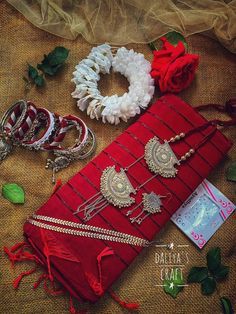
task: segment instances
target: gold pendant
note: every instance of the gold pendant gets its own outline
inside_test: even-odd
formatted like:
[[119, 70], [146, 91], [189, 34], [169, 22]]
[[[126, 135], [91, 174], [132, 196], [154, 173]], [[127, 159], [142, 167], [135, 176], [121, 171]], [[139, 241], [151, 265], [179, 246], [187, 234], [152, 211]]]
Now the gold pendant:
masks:
[[[143, 199], [142, 201], [143, 207], [141, 211], [137, 216], [130, 218], [131, 223], [133, 223], [135, 222], [140, 225], [150, 214], [154, 214], [159, 213], [161, 212], [161, 208], [162, 204], [161, 199], [163, 196], [157, 195], [156, 193], [152, 192], [150, 193], [143, 193]], [[133, 210], [128, 211], [126, 215], [128, 216], [132, 214], [135, 210], [141, 206], [141, 203], [132, 209]], [[143, 217], [143, 213], [147, 213], [144, 215]]]
[[175, 177], [178, 171], [178, 170], [173, 166], [181, 164], [180, 163], [176, 157], [169, 144], [168, 141], [165, 140], [163, 144], [161, 144], [158, 138], [154, 137], [155, 138], [150, 139], [146, 145], [145, 148], [145, 160], [150, 170], [155, 173], [167, 178], [170, 177]]
[[135, 202], [134, 198], [130, 196], [131, 193], [135, 194], [136, 192], [129, 180], [123, 168], [120, 169], [120, 173], [115, 170], [115, 166], [108, 166], [103, 172], [101, 177], [100, 190], [105, 199], [110, 203], [120, 208], [129, 206]]
[[162, 204], [161, 200], [161, 196], [156, 194], [157, 193], [152, 192], [150, 193], [143, 193], [143, 211], [145, 211], [151, 214], [155, 214], [156, 213], [161, 212], [161, 208]]

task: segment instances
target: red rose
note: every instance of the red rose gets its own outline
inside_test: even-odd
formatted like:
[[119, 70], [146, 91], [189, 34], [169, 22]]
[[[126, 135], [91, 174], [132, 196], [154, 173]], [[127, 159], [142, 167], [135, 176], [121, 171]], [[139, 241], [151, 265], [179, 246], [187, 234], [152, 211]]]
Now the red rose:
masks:
[[192, 81], [199, 62], [199, 55], [189, 54], [185, 53], [185, 48], [182, 42], [178, 42], [176, 47], [169, 43], [165, 37], [162, 37], [161, 39], [163, 43], [162, 49], [158, 51], [154, 51], [154, 58], [152, 64], [151, 76], [155, 79], [156, 86], [159, 86], [161, 92], [170, 92], [177, 93], [189, 86]]

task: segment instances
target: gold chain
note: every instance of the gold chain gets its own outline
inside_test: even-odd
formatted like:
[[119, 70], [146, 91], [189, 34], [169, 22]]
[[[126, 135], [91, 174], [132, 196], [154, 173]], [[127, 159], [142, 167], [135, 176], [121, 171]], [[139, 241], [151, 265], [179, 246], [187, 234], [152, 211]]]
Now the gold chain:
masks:
[[[129, 234], [116, 231], [88, 225], [77, 223], [72, 222], [51, 217], [39, 215], [33, 215], [32, 218], [28, 219], [28, 222], [38, 227], [45, 229], [50, 230], [61, 233], [79, 236], [84, 237], [93, 238], [115, 242], [123, 243], [138, 246], [145, 246], [149, 245], [149, 241], [139, 237], [133, 236]], [[88, 230], [91, 232], [85, 231], [77, 230], [69, 228], [61, 227], [53, 225], [38, 221], [41, 220], [58, 224], [65, 226], [69, 226], [73, 228], [78, 228]]]

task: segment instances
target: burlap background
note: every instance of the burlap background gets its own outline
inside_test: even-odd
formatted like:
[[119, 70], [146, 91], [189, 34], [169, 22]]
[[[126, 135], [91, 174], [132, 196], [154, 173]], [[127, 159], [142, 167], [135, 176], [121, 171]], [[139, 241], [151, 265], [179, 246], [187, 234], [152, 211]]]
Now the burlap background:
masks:
[[[23, 76], [28, 62], [34, 65], [42, 59], [43, 54], [48, 52], [58, 45], [63, 45], [70, 49], [70, 57], [65, 68], [57, 78], [47, 79], [47, 86], [41, 90], [32, 89], [26, 98], [34, 100], [38, 106], [44, 106], [50, 110], [63, 114], [76, 114], [83, 118], [96, 133], [98, 141], [97, 154], [127, 127], [126, 123], [116, 126], [104, 125], [96, 121], [92, 121], [76, 109], [75, 102], [70, 95], [74, 87], [70, 81], [74, 67], [77, 63], [89, 53], [91, 46], [81, 38], [75, 41], [68, 41], [54, 36], [38, 29], [25, 20], [20, 14], [3, 1], [0, 2], [0, 112], [3, 113], [14, 100], [25, 97]], [[199, 284], [187, 287], [178, 296], [176, 300], [165, 294], [160, 287], [154, 285], [160, 283], [160, 269], [155, 263], [155, 253], [161, 250], [156, 248], [150, 248], [142, 253], [114, 286], [115, 291], [119, 294], [121, 298], [133, 301], [137, 300], [141, 305], [139, 313], [175, 313], [180, 314], [221, 313], [218, 293], [208, 297], [201, 296]], [[22, 240], [22, 226], [26, 218], [48, 199], [52, 190], [50, 179], [51, 173], [44, 169], [46, 154], [33, 152], [18, 148], [10, 157], [1, 164], [0, 177], [0, 185], [6, 182], [17, 182], [25, 188], [26, 194], [26, 203], [22, 206], [14, 206], [1, 197], [0, 216], [0, 244], [10, 246]], [[236, 56], [230, 53], [216, 42], [198, 35], [188, 38], [189, 51], [200, 54], [201, 58], [199, 70], [195, 81], [188, 90], [181, 93], [182, 98], [193, 105], [202, 104], [211, 102], [222, 103], [230, 97], [236, 97]], [[9, 262], [1, 249], [0, 258], [0, 270], [2, 274], [0, 281], [0, 313], [20, 313], [24, 314], [35, 313], [68, 313], [69, 305], [68, 296], [60, 297], [54, 297], [46, 295], [43, 289], [32, 291], [32, 285], [38, 277], [40, 272], [29, 277], [24, 278], [18, 291], [14, 291], [12, 287], [12, 281], [20, 272], [32, 266], [24, 264], [11, 269]], [[236, 275], [235, 261], [236, 255], [235, 214], [217, 232], [203, 251], [199, 251], [172, 223], [168, 223], [162, 233], [157, 237], [165, 243], [188, 244], [184, 251], [189, 255], [189, 262], [184, 269], [185, 276], [192, 265], [204, 265], [206, 252], [211, 246], [221, 246], [223, 257], [223, 262], [231, 267], [229, 279], [219, 285], [219, 293], [230, 298], [236, 307], [235, 291], [236, 287], [235, 279]], [[236, 159], [236, 146], [234, 146], [226, 160], [219, 165], [212, 174], [209, 179], [230, 198], [235, 201], [236, 184], [225, 181], [225, 170], [231, 161]], [[104, 94], [121, 93], [128, 87], [125, 79], [118, 75], [113, 75], [102, 78], [100, 86]], [[95, 305], [76, 305], [80, 308], [88, 308], [90, 313], [125, 313], [109, 296], [105, 296]], [[64, 182], [83, 167], [87, 161], [75, 163], [66, 170], [62, 171], [60, 175]], [[143, 53], [150, 61], [152, 57], [150, 49], [145, 45], [133, 45], [127, 47]], [[235, 128], [224, 132], [229, 137], [235, 142]], [[210, 113], [207, 117], [214, 117]]]

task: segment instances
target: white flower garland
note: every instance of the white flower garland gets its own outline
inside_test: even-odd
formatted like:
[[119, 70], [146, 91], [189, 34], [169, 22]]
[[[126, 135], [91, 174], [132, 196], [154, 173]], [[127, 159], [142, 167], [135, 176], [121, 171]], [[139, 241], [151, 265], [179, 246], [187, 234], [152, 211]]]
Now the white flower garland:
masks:
[[[130, 118], [140, 113], [140, 108], [146, 108], [152, 98], [154, 91], [154, 82], [150, 75], [151, 66], [149, 61], [145, 59], [143, 54], [135, 52], [132, 50], [128, 50], [124, 47], [119, 48], [115, 56], [113, 57], [111, 49], [113, 49], [107, 43], [93, 48], [87, 58], [83, 59], [76, 67], [76, 71], [72, 73], [74, 77], [72, 80], [76, 85], [76, 90], [72, 93], [72, 97], [77, 99], [77, 105], [82, 112], [87, 108], [87, 113], [92, 119], [96, 118], [97, 119], [101, 118], [104, 123], [108, 122], [117, 125], [121, 120], [126, 121]], [[125, 93], [121, 96], [116, 95], [118, 94], [103, 97], [98, 89], [98, 82], [100, 78], [99, 72], [105, 74], [110, 72], [111, 65], [113, 68], [114, 72], [119, 72], [126, 77], [130, 84], [128, 93]]]

